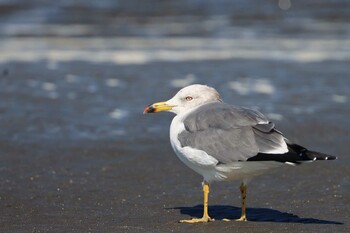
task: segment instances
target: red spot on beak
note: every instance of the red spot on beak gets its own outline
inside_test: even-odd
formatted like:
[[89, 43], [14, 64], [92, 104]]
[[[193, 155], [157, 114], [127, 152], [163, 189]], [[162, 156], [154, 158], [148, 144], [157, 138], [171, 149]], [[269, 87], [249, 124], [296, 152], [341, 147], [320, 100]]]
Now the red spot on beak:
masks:
[[152, 104], [150, 105], [149, 105], [144, 109], [143, 114], [151, 113], [155, 112], [156, 109], [154, 108]]

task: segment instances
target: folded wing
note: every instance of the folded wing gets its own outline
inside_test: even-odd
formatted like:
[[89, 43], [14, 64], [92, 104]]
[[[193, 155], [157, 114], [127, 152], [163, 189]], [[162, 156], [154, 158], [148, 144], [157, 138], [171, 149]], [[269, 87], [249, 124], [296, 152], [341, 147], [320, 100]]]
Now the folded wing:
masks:
[[288, 153], [288, 147], [281, 133], [274, 128], [274, 124], [268, 121], [264, 115], [257, 111], [245, 108], [233, 106], [219, 102], [214, 102], [201, 106], [188, 115], [184, 120], [185, 130], [177, 136], [183, 148], [187, 146], [201, 150], [214, 157], [221, 163], [229, 163], [239, 161], [246, 161], [256, 156], [260, 153], [274, 155]]

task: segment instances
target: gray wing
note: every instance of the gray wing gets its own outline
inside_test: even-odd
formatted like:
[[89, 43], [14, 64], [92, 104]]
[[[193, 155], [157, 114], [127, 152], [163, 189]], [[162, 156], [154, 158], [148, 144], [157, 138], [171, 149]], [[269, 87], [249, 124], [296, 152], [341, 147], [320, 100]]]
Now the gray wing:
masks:
[[257, 111], [245, 108], [232, 106], [219, 102], [214, 102], [202, 106], [191, 113], [184, 119], [185, 130], [177, 136], [183, 148], [187, 146], [205, 151], [208, 154], [212, 156], [222, 163], [228, 163], [238, 161], [244, 161], [260, 153], [272, 153], [270, 154], [285, 153], [288, 151], [285, 141], [281, 133], [274, 129], [274, 124], [268, 121], [264, 115]]

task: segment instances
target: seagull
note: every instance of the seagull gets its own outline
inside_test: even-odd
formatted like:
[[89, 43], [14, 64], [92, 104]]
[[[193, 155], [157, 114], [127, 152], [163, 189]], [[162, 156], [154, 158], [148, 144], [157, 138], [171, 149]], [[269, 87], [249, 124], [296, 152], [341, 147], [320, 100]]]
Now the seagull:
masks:
[[[203, 217], [179, 221], [185, 223], [205, 223], [215, 220], [208, 215], [208, 197], [210, 184], [217, 181], [230, 181], [237, 180], [241, 181], [240, 189], [242, 201], [241, 217], [235, 221], [247, 221], [246, 212], [246, 205], [247, 183], [252, 178], [263, 174], [275, 168], [291, 165], [295, 166], [317, 160], [333, 160], [337, 157], [309, 150], [297, 144], [291, 142], [279, 131], [275, 128], [275, 124], [270, 121], [261, 113], [252, 109], [227, 104], [222, 101], [219, 94], [214, 88], [205, 85], [195, 84], [183, 88], [173, 97], [167, 101], [154, 103], [144, 108], [144, 113], [154, 113], [168, 111], [176, 114], [172, 121], [170, 128], [170, 141], [173, 149], [180, 160], [191, 169], [203, 176], [203, 192], [204, 196]], [[222, 219], [229, 222], [229, 219]]]

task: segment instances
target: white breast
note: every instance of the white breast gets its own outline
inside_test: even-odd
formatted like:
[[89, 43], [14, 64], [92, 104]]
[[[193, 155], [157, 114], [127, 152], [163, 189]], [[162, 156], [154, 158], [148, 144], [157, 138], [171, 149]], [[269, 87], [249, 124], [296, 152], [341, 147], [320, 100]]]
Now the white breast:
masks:
[[176, 115], [172, 121], [170, 128], [170, 139], [172, 147], [179, 159], [189, 167], [204, 177], [205, 180], [210, 181], [210, 180], [225, 179], [219, 174], [217, 174], [215, 167], [218, 162], [215, 158], [207, 154], [206, 152], [189, 147], [182, 147], [180, 142], [178, 139], [178, 134], [185, 130], [185, 127], [182, 120], [184, 116]]

